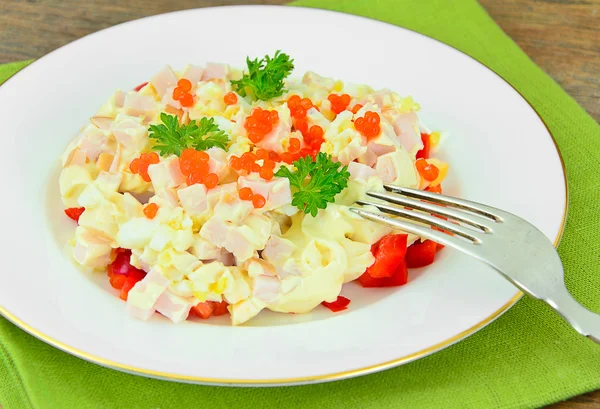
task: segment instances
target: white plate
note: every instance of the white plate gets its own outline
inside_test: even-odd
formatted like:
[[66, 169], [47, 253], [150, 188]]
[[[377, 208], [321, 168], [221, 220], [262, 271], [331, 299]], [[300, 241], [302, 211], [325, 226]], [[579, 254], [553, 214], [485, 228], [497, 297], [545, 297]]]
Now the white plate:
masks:
[[58, 192], [58, 157], [78, 129], [117, 88], [129, 89], [144, 81], [166, 64], [181, 68], [187, 63], [224, 62], [243, 67], [246, 55], [259, 56], [281, 49], [295, 58], [297, 76], [309, 70], [348, 81], [393, 89], [403, 95], [411, 94], [422, 106], [421, 117], [430, 128], [448, 131], [451, 135], [441, 154], [452, 165], [445, 192], [503, 208], [530, 220], [552, 240], [558, 241], [566, 213], [566, 188], [561, 160], [550, 134], [534, 110], [511, 86], [487, 68], [457, 50], [414, 32], [371, 20], [333, 12], [283, 7], [226, 7], [179, 12], [147, 18], [112, 27], [76, 41], [48, 55], [18, 73], [0, 88], [0, 122], [2, 126], [3, 158], [0, 162], [4, 193], [0, 208], [5, 221], [0, 231], [1, 257], [0, 311], [7, 318], [44, 341], [77, 356], [105, 366], [147, 376], [200, 383], [259, 385], [312, 383], [360, 375], [402, 364], [446, 347], [483, 327], [511, 306], [522, 294], [488, 267], [447, 248], [432, 266], [411, 273], [408, 285], [394, 289], [363, 289], [351, 283], [342, 292], [353, 300], [349, 310], [335, 315], [322, 307], [307, 315], [283, 315], [266, 313], [242, 327], [229, 327], [225, 319], [174, 325], [157, 314], [148, 322], [137, 321], [125, 313], [125, 304], [112, 293], [105, 276], [84, 274], [75, 268], [61, 250], [75, 227], [63, 214]]

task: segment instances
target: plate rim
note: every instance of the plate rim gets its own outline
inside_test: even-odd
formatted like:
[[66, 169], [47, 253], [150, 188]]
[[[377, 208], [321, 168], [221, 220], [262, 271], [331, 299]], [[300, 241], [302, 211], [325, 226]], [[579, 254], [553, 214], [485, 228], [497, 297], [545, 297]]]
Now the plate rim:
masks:
[[[249, 386], [253, 387], [270, 386], [288, 386], [335, 381], [374, 373], [395, 367], [424, 357], [439, 351], [464, 339], [490, 324], [511, 308], [525, 294], [519, 290], [510, 300], [483, 320], [461, 332], [441, 342], [416, 352], [384, 362], [355, 369], [327, 374], [276, 379], [262, 379], [258, 380], [246, 379], [212, 378], [172, 373], [146, 369], [120, 363], [88, 353], [57, 340], [32, 327], [0, 305], [0, 315], [24, 331], [47, 344], [81, 359], [105, 367], [127, 373], [163, 380], [217, 386]], [[569, 210], [569, 187], [564, 159], [552, 131], [537, 110], [519, 90], [495, 71], [477, 59], [453, 46], [435, 38], [408, 28], [383, 21], [354, 14], [331, 10], [300, 6], [294, 6], [317, 12], [337, 14], [372, 21], [416, 34], [438, 43], [469, 58], [479, 65], [488, 70], [509, 86], [527, 103], [546, 129], [552, 141], [561, 165], [565, 189], [565, 204], [560, 227], [553, 244], [556, 249], [560, 243], [564, 232]], [[34, 60], [29, 64], [11, 75], [1, 84], [0, 88], [23, 71], [61, 49], [79, 41], [119, 26], [130, 24], [143, 20], [193, 11], [228, 8], [233, 9], [250, 8], [289, 9], [289, 6], [277, 5], [228, 5], [224, 6], [203, 7], [181, 10], [134, 19], [99, 30], [68, 43]]]

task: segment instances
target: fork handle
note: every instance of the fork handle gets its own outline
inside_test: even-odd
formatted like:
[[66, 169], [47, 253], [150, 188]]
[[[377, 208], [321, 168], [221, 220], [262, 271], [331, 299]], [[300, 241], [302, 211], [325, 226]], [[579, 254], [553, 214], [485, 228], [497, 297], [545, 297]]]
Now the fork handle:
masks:
[[578, 301], [577, 302], [564, 286], [563, 290], [544, 300], [553, 308], [576, 330], [583, 335], [600, 344], [600, 315], [593, 312], [584, 307]]

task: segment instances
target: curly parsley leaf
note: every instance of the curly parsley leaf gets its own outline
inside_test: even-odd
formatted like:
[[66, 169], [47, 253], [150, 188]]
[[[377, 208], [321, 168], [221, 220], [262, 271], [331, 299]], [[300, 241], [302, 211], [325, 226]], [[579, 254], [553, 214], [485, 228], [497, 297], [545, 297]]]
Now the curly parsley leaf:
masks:
[[231, 81], [232, 87], [237, 93], [243, 97], [249, 94], [255, 99], [266, 101], [282, 95], [284, 91], [284, 79], [294, 70], [293, 60], [286, 54], [277, 50], [273, 57], [267, 55], [261, 60], [256, 59], [251, 60], [247, 57], [246, 61], [248, 69], [241, 79]]
[[[217, 124], [214, 123], [214, 118], [202, 117], [198, 125], [194, 120], [188, 125], [191, 147], [197, 150], [206, 150], [215, 146], [226, 151], [229, 139], [225, 132], [219, 128]], [[192, 125], [194, 129], [189, 129]]]
[[301, 158], [293, 163], [295, 170], [294, 172], [290, 171], [287, 167], [283, 166], [275, 173], [276, 176], [289, 178], [291, 187], [292, 185], [296, 190], [293, 196], [292, 204], [307, 214], [311, 214], [313, 217], [317, 215], [319, 209], [325, 209], [328, 203], [334, 202], [334, 197], [348, 186], [348, 180], [350, 176], [346, 166], [341, 167], [341, 163], [333, 161], [331, 155], [319, 152], [314, 162], [310, 156]]
[[192, 121], [188, 124], [180, 124], [178, 117], [175, 115], [169, 115], [163, 112], [160, 116], [162, 124], [149, 126], [149, 137], [156, 141], [153, 150], [158, 150], [161, 156], [166, 156], [170, 154], [174, 154], [180, 156], [183, 150], [191, 147], [197, 150], [206, 150], [214, 146], [226, 150], [229, 139], [227, 135], [214, 122], [214, 118], [208, 118], [204, 117], [199, 121]]

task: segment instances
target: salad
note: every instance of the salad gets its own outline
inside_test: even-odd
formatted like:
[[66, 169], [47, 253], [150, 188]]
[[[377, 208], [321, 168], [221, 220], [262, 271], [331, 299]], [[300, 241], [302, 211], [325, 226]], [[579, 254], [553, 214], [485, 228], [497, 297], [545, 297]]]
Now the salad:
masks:
[[441, 245], [363, 219], [348, 209], [368, 191], [383, 191], [385, 183], [440, 192], [449, 165], [432, 156], [440, 142], [440, 133], [427, 130], [418, 120], [419, 105], [410, 97], [403, 97], [387, 89], [376, 91], [366, 85], [351, 84], [307, 72], [300, 78], [289, 77], [294, 67], [292, 58], [278, 51], [272, 56], [247, 61], [247, 67], [241, 71], [224, 64], [189, 65], [178, 73], [168, 66], [132, 91], [117, 90], [80, 131], [61, 157], [60, 191], [66, 215], [78, 223], [71, 242], [73, 259], [82, 266], [104, 272], [131, 315], [146, 320], [157, 312], [177, 323], [194, 316], [202, 319], [230, 313], [232, 325], [245, 323], [264, 309], [284, 313], [306, 313], [322, 304], [335, 312], [348, 308], [350, 300], [339, 295], [344, 284], [355, 280], [364, 287], [402, 286], [408, 279], [408, 268], [430, 265]]

